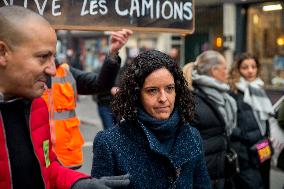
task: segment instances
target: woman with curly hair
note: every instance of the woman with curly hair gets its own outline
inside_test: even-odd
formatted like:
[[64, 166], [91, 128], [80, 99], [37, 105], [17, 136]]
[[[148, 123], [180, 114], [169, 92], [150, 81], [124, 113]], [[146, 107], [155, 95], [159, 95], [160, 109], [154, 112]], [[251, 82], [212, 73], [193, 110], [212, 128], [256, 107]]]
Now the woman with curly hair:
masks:
[[[258, 142], [267, 140], [269, 136], [269, 130], [268, 119], [274, 112], [270, 101], [262, 87], [263, 87], [264, 83], [259, 77], [260, 69], [260, 64], [257, 58], [251, 54], [247, 53], [241, 53], [238, 57], [231, 71], [231, 78], [229, 79], [233, 96], [236, 100], [238, 109], [237, 116], [237, 121], [238, 123], [232, 134], [231, 138], [234, 143], [239, 142], [240, 144], [238, 148], [236, 148], [239, 158], [240, 166], [240, 173], [236, 178], [236, 184], [237, 188], [257, 189], [261, 188], [265, 189], [269, 189], [269, 182], [270, 162], [271, 150], [269, 146], [263, 144], [269, 144], [268, 142], [260, 143]], [[256, 154], [256, 146], [264, 146], [263, 150], [260, 149]], [[262, 156], [262, 160], [258, 158]]]
[[113, 111], [121, 120], [117, 126], [111, 129], [98, 133], [94, 140], [93, 150], [94, 154], [93, 159], [92, 176], [98, 177], [106, 175], [120, 175], [123, 173], [129, 173], [131, 182], [128, 188], [138, 189], [153, 188], [157, 189], [174, 188], [184, 189], [195, 188], [210, 188], [210, 182], [205, 164], [201, 139], [197, 130], [187, 123], [193, 118], [194, 104], [192, 94], [188, 88], [187, 83], [178, 65], [167, 55], [161, 52], [154, 50], [150, 50], [138, 55], [126, 71], [118, 92], [115, 96], [113, 102]]
[[226, 172], [226, 166], [225, 162], [226, 152], [229, 147], [229, 137], [234, 127], [236, 127], [236, 114], [237, 110], [236, 103], [233, 98], [229, 94], [229, 85], [227, 84], [228, 66], [226, 61], [223, 55], [216, 51], [210, 50], [202, 53], [197, 57], [195, 62], [185, 66], [183, 70], [188, 82], [192, 84], [193, 91], [196, 95], [196, 101], [197, 105], [194, 118], [191, 122], [191, 125], [199, 130], [203, 139], [204, 148], [206, 163], [211, 181], [212, 189], [228, 189], [233, 187], [232, 182], [231, 173]]

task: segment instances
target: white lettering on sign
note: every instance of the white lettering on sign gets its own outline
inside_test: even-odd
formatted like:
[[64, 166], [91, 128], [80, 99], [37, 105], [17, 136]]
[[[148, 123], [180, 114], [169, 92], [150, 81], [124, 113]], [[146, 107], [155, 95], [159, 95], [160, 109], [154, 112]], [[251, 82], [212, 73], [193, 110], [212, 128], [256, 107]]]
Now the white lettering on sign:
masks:
[[108, 11], [106, 4], [106, 0], [95, 0], [87, 1], [89, 0], [84, 0], [81, 11], [81, 14], [79, 15], [84, 16], [89, 14], [92, 15], [97, 15], [99, 13], [103, 15], [106, 15]]
[[115, 5], [115, 9], [116, 13], [120, 16], [126, 16], [128, 13], [129, 15], [129, 11], [126, 9], [122, 11], [120, 10], [119, 5], [119, 0], [116, 0]]
[[100, 0], [99, 3], [98, 2], [100, 8], [99, 11], [102, 15], [106, 15], [108, 11], [108, 9], [106, 5], [106, 0]]
[[174, 11], [175, 15], [174, 13], [174, 19], [179, 19], [183, 20], [183, 10], [182, 12], [183, 8], [183, 5], [181, 1], [180, 4], [179, 4], [175, 2], [174, 5]]
[[83, 5], [81, 10], [81, 14], [79, 15], [83, 16], [88, 14], [89, 12], [90, 11], [86, 10], [87, 0], [84, 0]]
[[190, 2], [186, 2], [184, 6], [184, 10], [186, 14], [187, 11], [188, 15], [184, 14], [184, 18], [187, 20], [191, 20], [193, 16], [192, 9], [192, 3]]
[[52, 5], [52, 15], [55, 16], [60, 16], [61, 15], [61, 11], [60, 10], [61, 7], [58, 3], [56, 6], [56, 2], [61, 0], [53, 0]]
[[[173, 7], [171, 3], [172, 2], [167, 1], [163, 3], [162, 6], [161, 14], [163, 18], [167, 20], [173, 17]], [[167, 6], [166, 8], [167, 5], [169, 10], [169, 14], [167, 17], [166, 13], [166, 10]]]
[[[151, 19], [159, 19], [159, 18], [167, 20], [172, 19], [178, 19], [182, 21], [185, 20], [192, 20], [193, 16], [192, 3], [190, 2], [186, 2], [175, 0], [177, 1], [145, 0], [129, 0], [129, 8], [122, 8], [124, 2], [120, 0], [115, 0], [115, 11], [119, 16], [123, 16], [136, 17], [138, 18], [142, 16], [147, 18], [147, 16]], [[84, 0], [82, 4], [80, 16], [90, 15], [94, 16], [99, 14], [102, 15], [107, 15], [108, 11], [107, 0]], [[23, 0], [23, 5], [26, 9], [31, 1], [36, 5], [38, 13], [41, 15], [43, 15], [48, 2], [51, 2], [51, 12], [53, 16], [58, 16], [62, 15], [60, 1], [62, 0]], [[6, 6], [14, 4], [14, 0], [2, 0]]]
[[43, 5], [40, 7], [38, 0], [34, 0], [36, 4], [38, 11], [40, 15], [43, 15], [44, 10], [47, 2], [47, 0], [44, 0]]
[[133, 0], [131, 1], [130, 12], [130, 16], [133, 16], [134, 12], [136, 12], [136, 16], [139, 17], [140, 17], [140, 12], [139, 1], [137, 0]]
[[[61, 6], [57, 3], [62, 0], [52, 0], [51, 7], [53, 17], [54, 16], [60, 16], [62, 14], [61, 11], [60, 12]], [[33, 1], [36, 5], [38, 13], [41, 15], [43, 15], [44, 14], [45, 8], [47, 4], [48, 0], [44, 0], [43, 4], [41, 6], [38, 0], [33, 0]], [[23, 3], [23, 5], [26, 9], [28, 6], [28, 0], [24, 0]], [[10, 0], [10, 5], [13, 5], [13, 0]], [[7, 5], [9, 4], [6, 4], [6, 0], [4, 0], [5, 5]]]
[[98, 6], [97, 2], [98, 4], [97, 0], [94, 0], [90, 2], [90, 15], [97, 15], [98, 13], [97, 8], [98, 10]]
[[158, 0], [154, 3], [154, 1], [152, 0], [140, 0], [141, 3], [139, 5], [139, 0], [131, 0], [129, 9], [124, 9], [124, 10], [120, 7], [121, 5], [120, 0], [116, 0], [115, 3], [115, 9], [116, 13], [120, 16], [128, 16], [133, 17], [148, 16], [148, 14], [151, 19], [157, 19], [161, 18], [166, 20], [173, 19], [178, 19], [182, 21], [185, 20], [192, 20], [193, 15], [192, 8], [192, 3], [190, 2], [179, 2], [181, 1], [176, 2], [166, 1], [162, 2]]
[[5, 0], [3, 0], [3, 1], [6, 7], [7, 6], [9, 5], [7, 1]]
[[[0, 6], [7, 6], [16, 4], [17, 5], [24, 6], [25, 8], [29, 8], [41, 15], [50, 18], [50, 16], [59, 17], [57, 16], [67, 17], [67, 18], [71, 15], [72, 19], [75, 19], [74, 23], [81, 22], [89, 21], [89, 16], [105, 15], [108, 16], [110, 10], [111, 13], [110, 16], [114, 16], [118, 18], [117, 22], [120, 22], [121, 17], [124, 17], [123, 20], [129, 19], [129, 23], [133, 25], [133, 20], [139, 20], [140, 17], [147, 20], [144, 22], [155, 23], [152, 25], [148, 25], [145, 27], [158, 27], [161, 25], [157, 22], [151, 22], [151, 20], [155, 20], [159, 19], [167, 21], [162, 24], [163, 26], [167, 23], [169, 27], [173, 23], [177, 23], [176, 21], [186, 22], [194, 19], [193, 5], [192, 0], [72, 0], [72, 6], [68, 0], [19, 0], [21, 1], [13, 0], [0, 0]], [[72, 18], [76, 13], [78, 17], [82, 17], [87, 16], [83, 19]], [[185, 23], [185, 25], [181, 24], [179, 28], [183, 28], [187, 27], [189, 23]], [[74, 21], [66, 21], [66, 25], [72, 25]], [[84, 23], [79, 23], [84, 26]], [[57, 20], [54, 21], [56, 24]]]
[[13, 0], [10, 0], [10, 3], [9, 3], [5, 0], [3, 0], [3, 1], [5, 5], [6, 6], [10, 5], [8, 4], [13, 5]]
[[146, 11], [147, 13], [150, 8], [150, 17], [152, 20], [154, 16], [153, 13], [154, 15], [153, 0], [149, 0], [149, 2], [146, 0], [142, 0], [142, 5], [141, 16], [146, 16]]
[[160, 1], [159, 0], [157, 1], [156, 10], [156, 18], [159, 19], [160, 17]]

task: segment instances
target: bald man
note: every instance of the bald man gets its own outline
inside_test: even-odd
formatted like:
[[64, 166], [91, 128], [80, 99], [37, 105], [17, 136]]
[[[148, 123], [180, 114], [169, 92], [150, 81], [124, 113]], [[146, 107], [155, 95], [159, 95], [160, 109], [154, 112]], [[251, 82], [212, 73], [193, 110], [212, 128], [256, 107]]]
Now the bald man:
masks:
[[128, 175], [113, 177], [106, 177], [99, 179], [91, 178], [90, 176], [65, 168], [59, 164], [56, 156], [51, 149], [50, 132], [48, 112], [46, 104], [42, 98], [39, 98], [47, 88], [46, 84], [48, 77], [53, 76], [56, 74], [54, 59], [57, 39], [55, 32], [48, 22], [42, 17], [31, 11], [22, 7], [14, 6], [0, 7], [0, 171], [0, 188], [11, 189], [29, 189], [34, 188], [39, 189], [44, 188], [49, 189], [53, 188], [68, 189], [106, 189], [127, 186], [129, 183]]

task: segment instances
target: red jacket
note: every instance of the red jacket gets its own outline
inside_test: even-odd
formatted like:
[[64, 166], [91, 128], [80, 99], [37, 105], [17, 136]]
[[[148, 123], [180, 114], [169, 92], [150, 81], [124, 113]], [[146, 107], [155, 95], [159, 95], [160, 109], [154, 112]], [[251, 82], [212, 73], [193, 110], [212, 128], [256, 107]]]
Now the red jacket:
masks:
[[[39, 161], [42, 175], [46, 189], [67, 189], [71, 188], [72, 184], [76, 182], [79, 178], [86, 178], [90, 176], [77, 172], [61, 166], [57, 160], [56, 156], [52, 150], [51, 151], [52, 147], [50, 139], [50, 132], [48, 112], [47, 106], [42, 98], [37, 98], [32, 102], [30, 115], [29, 119], [31, 135], [32, 141], [36, 156]], [[8, 154], [7, 144], [6, 143], [4, 127], [2, 117], [0, 112], [0, 175], [0, 188], [7, 189], [12, 189], [12, 185], [10, 165]], [[48, 150], [44, 153], [44, 145]]]

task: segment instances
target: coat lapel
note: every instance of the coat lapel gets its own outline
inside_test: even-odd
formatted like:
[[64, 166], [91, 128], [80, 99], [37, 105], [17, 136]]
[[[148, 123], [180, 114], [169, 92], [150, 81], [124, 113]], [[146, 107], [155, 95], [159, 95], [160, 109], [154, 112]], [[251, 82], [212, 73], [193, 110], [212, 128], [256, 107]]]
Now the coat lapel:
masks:
[[193, 128], [188, 124], [184, 124], [180, 129], [179, 134], [176, 139], [172, 149], [170, 152], [169, 157], [175, 168], [177, 169], [181, 168], [183, 164], [196, 158], [202, 154], [201, 143], [202, 142], [198, 141], [197, 137], [194, 137], [193, 130]]

